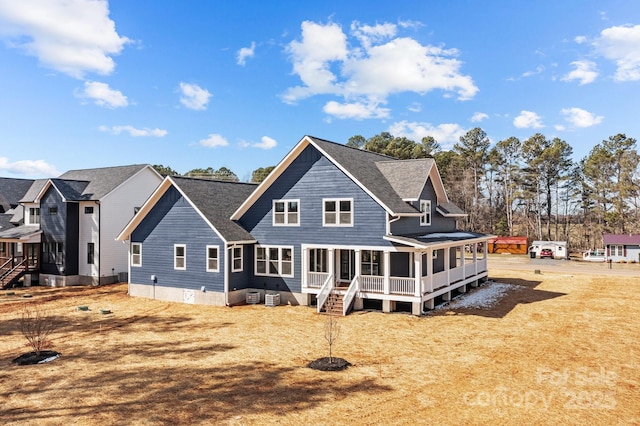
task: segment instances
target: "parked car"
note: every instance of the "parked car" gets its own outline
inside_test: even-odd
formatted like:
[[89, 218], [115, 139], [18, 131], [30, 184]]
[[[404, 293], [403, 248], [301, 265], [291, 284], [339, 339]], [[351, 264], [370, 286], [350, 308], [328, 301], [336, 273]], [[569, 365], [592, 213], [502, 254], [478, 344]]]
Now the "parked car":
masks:
[[545, 258], [549, 258], [553, 259], [554, 257], [552, 249], [545, 248], [540, 251], [540, 257], [541, 259]]

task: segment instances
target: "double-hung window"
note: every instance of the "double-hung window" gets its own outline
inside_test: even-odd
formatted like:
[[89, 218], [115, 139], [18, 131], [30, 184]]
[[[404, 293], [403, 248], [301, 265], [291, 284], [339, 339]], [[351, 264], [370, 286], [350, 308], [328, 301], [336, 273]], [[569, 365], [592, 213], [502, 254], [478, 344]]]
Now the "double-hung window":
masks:
[[141, 243], [131, 243], [131, 266], [139, 267], [142, 266], [142, 248]]
[[186, 245], [182, 244], [174, 244], [174, 269], [179, 270], [186, 270]]
[[280, 276], [293, 277], [293, 247], [272, 247], [256, 246], [255, 261], [255, 271], [256, 275], [273, 276]]
[[623, 247], [622, 245], [611, 245], [610, 252], [610, 256], [624, 256], [624, 252]]
[[34, 225], [40, 224], [40, 208], [36, 207], [32, 207], [30, 208], [29, 209], [29, 224]]
[[206, 272], [219, 272], [219, 246], [214, 246], [208, 245], [206, 248], [207, 262]]
[[299, 200], [273, 200], [273, 226], [299, 226]]
[[353, 226], [353, 199], [323, 199], [323, 226]]
[[423, 226], [430, 226], [431, 224], [431, 200], [420, 200], [420, 211], [422, 214], [420, 218], [420, 225]]
[[232, 272], [239, 272], [243, 270], [243, 247], [241, 246], [236, 246], [232, 248]]

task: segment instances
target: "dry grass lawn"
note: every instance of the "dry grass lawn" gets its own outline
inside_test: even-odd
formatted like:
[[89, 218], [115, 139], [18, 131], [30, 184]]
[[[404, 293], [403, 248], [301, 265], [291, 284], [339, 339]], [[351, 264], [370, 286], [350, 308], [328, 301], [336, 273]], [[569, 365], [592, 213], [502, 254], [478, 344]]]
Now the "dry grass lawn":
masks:
[[[491, 277], [496, 281], [521, 285], [489, 309], [440, 310], [426, 317], [360, 311], [340, 319], [341, 334], [333, 353], [355, 365], [343, 372], [322, 372], [304, 368], [309, 361], [328, 355], [323, 329], [325, 317], [306, 307], [283, 307], [246, 306], [227, 308], [174, 304], [128, 297], [125, 284], [96, 288], [20, 289], [15, 297], [0, 293], [0, 422], [4, 425], [82, 424], [131, 424], [135, 425], [196, 424], [319, 424], [481, 424], [584, 424], [593, 425], [640, 424], [640, 296], [638, 277], [614, 277], [525, 272], [491, 269]], [[41, 301], [60, 324], [50, 347], [63, 355], [51, 363], [29, 366], [15, 366], [10, 360], [30, 349], [17, 329], [21, 304]], [[33, 294], [32, 300], [20, 297], [26, 290]], [[112, 309], [113, 314], [101, 315], [100, 308]], [[78, 305], [89, 305], [90, 311], [78, 311]]]

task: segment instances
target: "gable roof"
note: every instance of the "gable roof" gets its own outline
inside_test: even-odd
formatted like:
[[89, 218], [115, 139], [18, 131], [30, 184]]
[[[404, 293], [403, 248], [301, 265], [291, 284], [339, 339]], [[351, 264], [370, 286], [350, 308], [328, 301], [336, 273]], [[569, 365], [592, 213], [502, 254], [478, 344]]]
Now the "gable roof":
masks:
[[237, 223], [230, 220], [230, 216], [238, 207], [256, 188], [256, 184], [172, 176], [168, 176], [153, 193], [130, 222], [126, 226], [118, 236], [116, 240], [126, 240], [135, 229], [151, 211], [155, 205], [171, 186], [175, 187], [191, 204], [198, 212], [220, 236], [225, 242], [255, 242], [254, 237]]
[[605, 245], [640, 245], [640, 235], [624, 234], [603, 234], [603, 241]]
[[0, 179], [0, 206], [5, 212], [18, 205], [20, 200], [27, 192], [33, 183], [33, 179], [2, 178], [1, 178]]
[[416, 209], [405, 201], [418, 199], [428, 177], [431, 177], [438, 199], [438, 203], [447, 203], [448, 199], [434, 161], [430, 159], [408, 160], [399, 160], [380, 154], [351, 147], [310, 136], [305, 136], [299, 142], [274, 169], [247, 200], [243, 203], [233, 215], [232, 219], [237, 220], [243, 215], [300, 154], [307, 146], [312, 145], [349, 177], [386, 210], [392, 216], [418, 216], [422, 214]]
[[135, 164], [137, 165], [118, 166], [101, 168], [74, 170], [68, 171], [57, 178], [36, 180], [21, 201], [26, 202], [36, 202], [50, 186], [54, 187], [66, 201], [99, 201], [123, 183], [144, 169], [151, 166], [144, 164]]

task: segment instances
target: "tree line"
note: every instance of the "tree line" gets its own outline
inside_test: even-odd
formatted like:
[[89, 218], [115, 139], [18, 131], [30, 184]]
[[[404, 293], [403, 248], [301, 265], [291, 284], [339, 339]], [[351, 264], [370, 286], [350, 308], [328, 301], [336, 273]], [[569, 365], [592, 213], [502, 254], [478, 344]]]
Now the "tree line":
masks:
[[[360, 135], [352, 136], [345, 145], [401, 159], [434, 158], [450, 199], [469, 215], [458, 222], [458, 229], [504, 236], [526, 236], [531, 240], [553, 240], [568, 241], [573, 248], [601, 248], [603, 233], [640, 233], [640, 160], [635, 139], [620, 133], [601, 141], [583, 159], [572, 161], [573, 149], [569, 143], [557, 137], [551, 139], [538, 132], [524, 141], [512, 136], [492, 145], [484, 130], [475, 127], [459, 138], [451, 150], [443, 150], [435, 137], [426, 136], [419, 142], [385, 132], [366, 138]], [[234, 181], [239, 181], [238, 176], [226, 167], [210, 168], [189, 170], [184, 176]], [[275, 166], [257, 168], [252, 173], [251, 182], [261, 183]], [[164, 175], [180, 175], [169, 167], [154, 164], [155, 170]]]
[[505, 236], [526, 236], [531, 240], [566, 240], [575, 248], [601, 248], [603, 233], [638, 233], [640, 229], [640, 160], [635, 139], [620, 133], [601, 141], [583, 158], [576, 162], [572, 160], [573, 148], [568, 142], [556, 137], [551, 139], [538, 132], [523, 141], [513, 136], [499, 141], [492, 146], [485, 132], [480, 128], [473, 128], [461, 137], [451, 150], [441, 150], [439, 143], [430, 135], [417, 142], [384, 132], [367, 139], [359, 135], [350, 138], [346, 145], [403, 159], [420, 158], [434, 158], [451, 201], [468, 213], [466, 218], [458, 223], [459, 229]]

